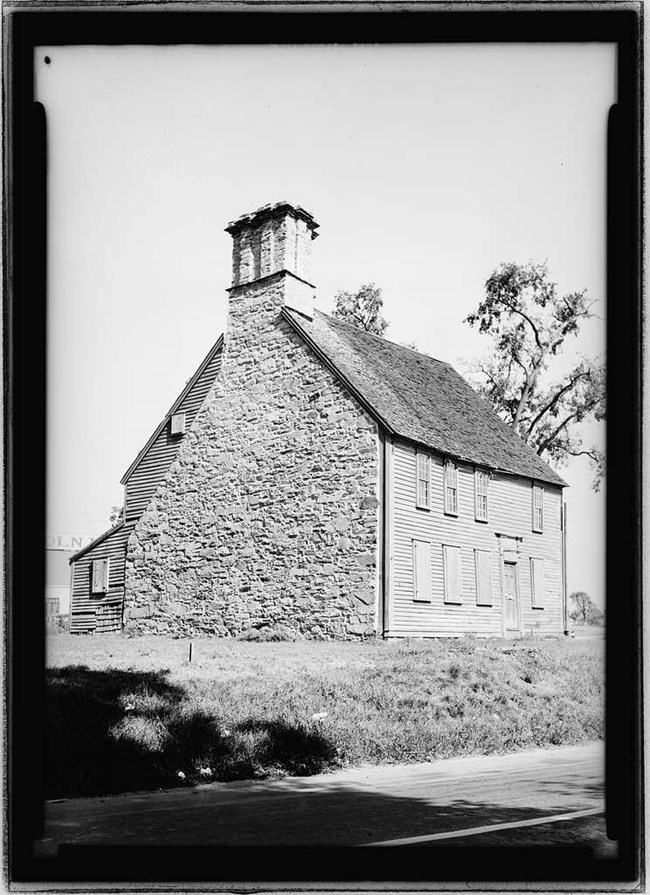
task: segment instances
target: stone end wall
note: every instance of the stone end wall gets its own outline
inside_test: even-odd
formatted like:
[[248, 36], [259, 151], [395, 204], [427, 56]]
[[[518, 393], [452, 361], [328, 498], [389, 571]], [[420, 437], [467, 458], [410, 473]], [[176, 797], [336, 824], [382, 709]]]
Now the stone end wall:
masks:
[[[376, 425], [279, 315], [281, 283], [268, 290], [254, 290], [232, 307], [221, 375], [180, 449], [177, 459], [129, 539], [126, 566], [125, 628], [132, 633], [162, 633], [175, 636], [239, 636], [258, 629], [286, 628], [293, 635], [316, 639], [354, 639], [375, 636], [378, 600], [379, 456]], [[257, 326], [251, 326], [251, 309], [256, 311]]]

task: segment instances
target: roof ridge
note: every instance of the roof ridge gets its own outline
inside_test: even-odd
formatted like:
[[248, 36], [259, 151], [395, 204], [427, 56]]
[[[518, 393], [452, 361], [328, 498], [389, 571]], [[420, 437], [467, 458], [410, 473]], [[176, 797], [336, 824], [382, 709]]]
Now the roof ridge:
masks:
[[314, 308], [314, 319], [301, 321], [301, 326], [338, 371], [390, 426], [395, 434], [440, 453], [506, 473], [543, 481], [562, 487], [567, 485], [558, 472], [536, 453], [500, 416], [494, 409], [449, 362], [439, 360], [364, 330]]
[[383, 342], [405, 351], [409, 351], [415, 354], [419, 357], [426, 358], [439, 364], [452, 365], [448, 362], [425, 353], [393, 341], [375, 333], [372, 333], [333, 315], [327, 314], [319, 309], [315, 308], [315, 312], [322, 316], [334, 321], [338, 324], [352, 328], [356, 332], [374, 339], [378, 339]]
[[[124, 521], [110, 527], [102, 533], [94, 538], [91, 542], [70, 556], [69, 560], [69, 564], [71, 564], [107, 539], [113, 534], [127, 527], [128, 522]], [[131, 528], [135, 525], [135, 521], [128, 524]]]

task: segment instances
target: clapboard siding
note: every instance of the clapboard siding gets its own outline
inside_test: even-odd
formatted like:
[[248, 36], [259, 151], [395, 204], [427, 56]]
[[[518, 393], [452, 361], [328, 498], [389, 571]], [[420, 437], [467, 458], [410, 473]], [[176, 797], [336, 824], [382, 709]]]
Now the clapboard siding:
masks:
[[[75, 559], [72, 564], [71, 587], [70, 632], [75, 633], [98, 631], [118, 630], [121, 626], [124, 592], [126, 544], [134, 525], [122, 525], [109, 533]], [[97, 559], [110, 559], [108, 589], [105, 594], [91, 594], [92, 562]]]
[[[184, 412], [186, 416], [186, 430], [190, 428], [200, 408], [203, 404], [220, 370], [222, 338], [213, 347], [168, 413], [150, 440], [124, 477], [125, 491], [125, 524], [101, 537], [86, 551], [82, 551], [72, 565], [70, 632], [108, 631], [121, 629], [125, 586], [125, 564], [127, 540], [137, 521], [151, 499], [158, 485], [175, 459], [183, 437], [170, 435], [170, 418], [173, 413]], [[93, 560], [109, 558], [109, 588], [106, 594], [96, 595], [91, 592], [91, 569]]]
[[190, 428], [199, 410], [206, 398], [220, 370], [222, 355], [218, 342], [199, 370], [199, 374], [191, 384], [189, 389], [170, 410], [150, 443], [125, 478], [125, 520], [136, 522], [152, 498], [158, 485], [170, 467], [176, 456], [183, 438], [182, 436], [172, 436], [170, 432], [170, 419], [172, 414], [182, 412], [186, 413], [186, 431]]
[[[522, 633], [557, 634], [563, 631], [561, 545], [561, 488], [546, 484], [544, 488], [544, 533], [532, 532], [532, 480], [494, 473], [489, 482], [488, 522], [475, 522], [474, 491], [474, 466], [458, 464], [458, 517], [444, 515], [443, 462], [441, 457], [431, 456], [431, 510], [416, 508], [416, 451], [412, 446], [398, 441], [393, 446], [392, 531], [390, 636], [448, 635], [468, 633], [502, 635], [502, 560], [499, 535], [522, 539], [507, 542], [506, 547], [517, 546], [517, 564]], [[431, 603], [425, 603], [413, 600], [413, 538], [431, 542]], [[443, 545], [461, 547], [462, 604], [444, 603]], [[474, 549], [490, 551], [493, 606], [478, 605]], [[532, 608], [530, 557], [544, 560], [545, 597], [542, 609]]]

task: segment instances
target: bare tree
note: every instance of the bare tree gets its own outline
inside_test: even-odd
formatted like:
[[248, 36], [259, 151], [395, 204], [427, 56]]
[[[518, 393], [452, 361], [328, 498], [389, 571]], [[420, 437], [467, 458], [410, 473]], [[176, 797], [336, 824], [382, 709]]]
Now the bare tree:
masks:
[[568, 596], [574, 606], [573, 610], [569, 613], [572, 620], [587, 625], [593, 624], [597, 625], [602, 623], [604, 619], [604, 614], [593, 602], [587, 593], [582, 591], [574, 591]]

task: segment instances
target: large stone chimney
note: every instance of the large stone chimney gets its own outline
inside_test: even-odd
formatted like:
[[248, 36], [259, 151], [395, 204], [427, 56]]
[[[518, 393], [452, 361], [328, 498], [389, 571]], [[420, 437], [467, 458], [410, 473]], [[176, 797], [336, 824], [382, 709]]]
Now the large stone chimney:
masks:
[[[311, 242], [316, 238], [318, 225], [311, 214], [300, 207], [284, 201], [264, 206], [229, 223], [225, 230], [233, 236], [232, 285], [229, 290], [231, 296], [230, 307], [231, 315], [242, 293], [250, 296], [257, 294], [273, 292], [280, 307], [284, 305], [294, 309], [311, 319], [313, 315], [314, 287], [310, 282]], [[274, 288], [265, 291], [264, 285]]]

